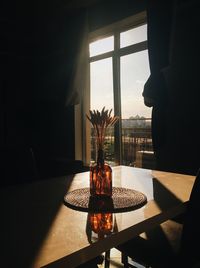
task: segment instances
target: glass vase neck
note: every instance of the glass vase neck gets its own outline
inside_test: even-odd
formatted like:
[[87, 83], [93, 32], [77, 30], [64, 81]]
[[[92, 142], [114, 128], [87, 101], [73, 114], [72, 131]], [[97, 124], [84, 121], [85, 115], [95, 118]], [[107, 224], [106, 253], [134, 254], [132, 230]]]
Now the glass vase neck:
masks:
[[97, 155], [97, 164], [103, 166], [104, 164], [104, 150], [100, 148], [98, 148]]

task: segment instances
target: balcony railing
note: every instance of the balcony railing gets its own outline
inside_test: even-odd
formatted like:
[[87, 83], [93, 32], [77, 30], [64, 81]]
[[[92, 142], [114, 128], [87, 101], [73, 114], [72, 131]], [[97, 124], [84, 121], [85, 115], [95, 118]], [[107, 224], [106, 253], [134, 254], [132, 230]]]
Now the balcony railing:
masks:
[[[152, 163], [149, 163], [154, 161], [153, 156], [153, 151], [151, 131], [151, 118], [136, 118], [132, 119], [122, 119], [122, 165], [133, 166], [144, 167], [145, 164], [151, 167]], [[114, 157], [114, 128], [107, 129], [107, 134], [105, 138], [105, 147], [106, 161], [114, 163], [115, 158]], [[92, 127], [91, 132], [91, 159], [94, 160], [96, 159], [96, 149], [94, 131]]]

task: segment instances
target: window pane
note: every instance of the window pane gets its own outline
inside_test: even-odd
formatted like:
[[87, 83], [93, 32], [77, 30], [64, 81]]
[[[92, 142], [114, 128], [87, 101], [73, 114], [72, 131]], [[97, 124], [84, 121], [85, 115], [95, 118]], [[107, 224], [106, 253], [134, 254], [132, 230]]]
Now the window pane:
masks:
[[95, 41], [95, 42], [90, 43], [89, 47], [90, 57], [105, 53], [113, 50], [114, 48], [114, 36], [112, 36], [110, 37]]
[[[104, 106], [108, 109], [113, 109], [114, 105], [113, 104], [113, 78], [112, 71], [112, 58], [108, 58], [90, 63], [90, 83], [91, 94], [90, 105], [90, 109], [95, 110], [97, 109], [101, 111]], [[106, 161], [111, 161], [114, 157], [114, 141], [113, 132], [114, 134], [113, 128], [109, 128], [106, 133], [105, 146], [105, 155]], [[96, 161], [96, 147], [95, 143], [94, 132], [91, 127], [91, 160]]]
[[144, 105], [143, 100], [142, 94], [144, 85], [150, 73], [148, 59], [148, 55], [147, 50], [132, 54], [121, 57], [121, 91], [122, 113], [122, 118], [127, 119], [137, 115], [147, 117], [151, 117], [151, 109]]
[[96, 109], [100, 110], [105, 106], [107, 110], [113, 108], [113, 81], [112, 76], [113, 78], [112, 71], [112, 58], [109, 58], [101, 60], [90, 63], [90, 74], [91, 102], [91, 109]]
[[120, 36], [120, 48], [121, 48], [138, 43], [147, 40], [147, 26], [146, 24], [135, 28], [121, 33]]
[[123, 164], [126, 165], [130, 165], [138, 167], [143, 167], [150, 168], [154, 164], [151, 131], [151, 108], [145, 107], [142, 95], [144, 84], [148, 78], [150, 73], [149, 69], [148, 56], [147, 50], [132, 54], [121, 57], [121, 92], [122, 126], [122, 144], [123, 150], [122, 154]]

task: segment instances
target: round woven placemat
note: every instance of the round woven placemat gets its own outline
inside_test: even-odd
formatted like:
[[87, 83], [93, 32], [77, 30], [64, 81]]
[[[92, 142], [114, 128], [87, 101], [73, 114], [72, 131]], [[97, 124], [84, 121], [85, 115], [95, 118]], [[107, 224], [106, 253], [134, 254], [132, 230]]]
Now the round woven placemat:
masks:
[[141, 207], [147, 203], [147, 199], [145, 195], [138, 191], [130, 189], [118, 187], [113, 187], [112, 196], [111, 198], [107, 197], [99, 197], [95, 198], [90, 196], [90, 188], [83, 188], [74, 190], [68, 193], [64, 197], [64, 204], [69, 207], [73, 209], [82, 211], [91, 212], [122, 212], [129, 211], [137, 209]]

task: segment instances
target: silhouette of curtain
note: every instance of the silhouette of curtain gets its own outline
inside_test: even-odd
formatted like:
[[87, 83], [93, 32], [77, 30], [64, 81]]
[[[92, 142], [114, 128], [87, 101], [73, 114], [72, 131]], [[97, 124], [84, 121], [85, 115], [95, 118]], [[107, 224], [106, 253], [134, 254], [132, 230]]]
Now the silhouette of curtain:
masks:
[[69, 79], [69, 85], [68, 90], [66, 96], [66, 103], [65, 101], [66, 106], [71, 105], [75, 105], [80, 103], [82, 95], [86, 86], [86, 82], [88, 69], [88, 63], [87, 65], [88, 59], [88, 22], [87, 11], [83, 9], [82, 8], [78, 17], [76, 15], [76, 17], [78, 21], [78, 28], [77, 26], [74, 30], [72, 26], [72, 31], [76, 30], [73, 37], [75, 37], [72, 44], [74, 52], [74, 57], [72, 58], [71, 65], [71, 75]]
[[173, 9], [172, 0], [163, 2], [157, 1], [149, 0], [147, 4], [147, 30], [148, 48], [150, 68], [150, 75], [147, 81], [144, 86], [143, 94], [144, 100], [144, 104], [149, 107], [152, 107], [152, 134], [153, 144], [156, 160], [156, 168], [160, 169], [165, 170], [165, 162], [163, 158], [163, 153], [166, 137], [166, 112], [168, 100], [167, 91], [164, 75], [163, 71], [169, 66], [170, 60], [170, 41], [172, 18]]

